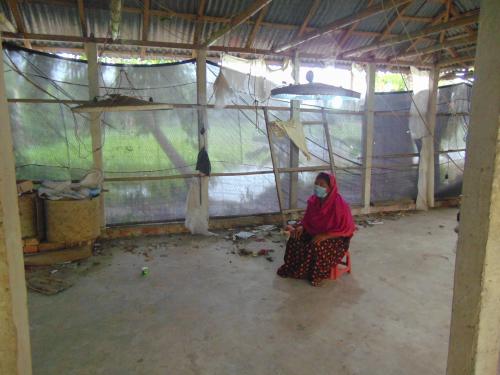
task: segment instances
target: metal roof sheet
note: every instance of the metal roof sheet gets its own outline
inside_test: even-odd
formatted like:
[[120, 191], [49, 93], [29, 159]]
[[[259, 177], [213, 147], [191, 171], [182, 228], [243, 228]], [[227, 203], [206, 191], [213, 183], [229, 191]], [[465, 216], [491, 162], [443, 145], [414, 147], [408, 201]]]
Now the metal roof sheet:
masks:
[[[28, 33], [78, 36], [81, 36], [80, 21], [76, 2], [71, 0], [24, 0], [18, 4]], [[169, 12], [163, 16], [151, 15], [148, 39], [154, 41], [185, 43], [192, 43], [196, 26], [196, 17], [201, 0], [151, 0], [151, 10]], [[252, 46], [257, 49], [271, 49], [277, 45], [285, 43], [294, 38], [313, 4], [314, 0], [275, 0], [270, 3], [264, 19], [265, 24], [258, 29]], [[309, 22], [308, 27], [322, 27], [334, 21], [353, 14], [367, 7], [369, 0], [323, 0]], [[124, 39], [141, 40], [143, 23], [143, 0], [124, 0], [120, 37]], [[109, 3], [97, 0], [85, 0], [87, 29], [97, 37], [109, 37], [109, 24], [110, 20]], [[241, 12], [251, 4], [253, 0], [206, 0], [204, 16], [230, 18]], [[244, 48], [258, 16], [257, 14], [252, 17], [251, 22], [244, 23], [222, 37], [215, 45]], [[403, 14], [410, 16], [433, 18], [445, 9], [445, 4], [437, 1], [414, 0]], [[375, 32], [382, 32], [398, 13], [392, 9], [362, 20], [356, 27], [356, 31]], [[334, 54], [335, 39], [340, 40], [342, 33], [331, 33], [300, 46], [300, 50], [313, 54]], [[392, 30], [393, 35], [411, 33], [425, 28], [428, 24], [412, 20], [395, 24]], [[375, 37], [368, 34], [362, 35], [353, 33], [344, 44], [345, 50], [368, 45], [374, 41]], [[480, 0], [453, 0], [454, 7], [460, 12], [465, 12], [479, 8]], [[204, 23], [201, 29], [201, 41], [226, 25], [212, 20]], [[409, 43], [403, 43], [396, 46], [373, 51], [372, 55], [378, 59], [382, 59], [392, 55], [394, 51], [405, 50]], [[7, 5], [6, 0], [0, 0], [0, 8], [15, 25], [15, 20]], [[66, 46], [74, 46], [79, 44], [63, 42], [40, 42], [39, 45]], [[107, 47], [116, 50], [140, 50], [140, 47], [114, 45]], [[446, 36], [454, 36], [466, 32], [465, 27], [448, 30]], [[372, 3], [391, 5], [391, 0], [377, 0]], [[426, 46], [430, 42], [421, 42], [418, 46]], [[268, 23], [282, 24], [271, 28]], [[187, 51], [170, 50], [182, 54]], [[147, 50], [159, 50], [149, 46]], [[185, 14], [179, 18], [178, 13]], [[472, 29], [478, 29], [473, 24]]]

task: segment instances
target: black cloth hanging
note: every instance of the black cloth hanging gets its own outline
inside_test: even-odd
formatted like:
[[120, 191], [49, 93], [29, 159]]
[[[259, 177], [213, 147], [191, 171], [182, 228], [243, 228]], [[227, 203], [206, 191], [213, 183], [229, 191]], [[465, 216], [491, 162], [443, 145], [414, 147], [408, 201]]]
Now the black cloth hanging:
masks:
[[199, 152], [196, 165], [196, 170], [197, 170], [205, 175], [209, 176], [211, 172], [211, 165], [209, 157], [207, 152], [205, 148], [203, 147]]

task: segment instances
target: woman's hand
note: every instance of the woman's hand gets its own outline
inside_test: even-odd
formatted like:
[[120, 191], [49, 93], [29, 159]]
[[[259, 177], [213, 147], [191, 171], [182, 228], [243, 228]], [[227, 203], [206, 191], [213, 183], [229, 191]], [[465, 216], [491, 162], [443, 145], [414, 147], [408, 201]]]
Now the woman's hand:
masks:
[[304, 231], [304, 230], [303, 226], [299, 225], [295, 227], [291, 225], [287, 225], [284, 230], [290, 233], [290, 237], [295, 239], [299, 239], [301, 238]]
[[296, 239], [300, 239], [301, 238], [304, 231], [304, 227], [300, 225], [296, 227], [293, 233], [293, 237]]
[[328, 240], [328, 239], [332, 238], [329, 234], [325, 233], [321, 233], [323, 234], [319, 234], [313, 237], [313, 243], [317, 245], [324, 241]]

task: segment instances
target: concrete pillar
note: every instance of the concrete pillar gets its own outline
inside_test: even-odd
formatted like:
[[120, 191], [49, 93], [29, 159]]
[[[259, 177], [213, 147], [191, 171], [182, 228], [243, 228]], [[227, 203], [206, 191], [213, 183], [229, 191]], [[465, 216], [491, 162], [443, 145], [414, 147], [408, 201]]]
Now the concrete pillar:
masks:
[[374, 64], [368, 64], [366, 69], [367, 73], [367, 89], [365, 103], [365, 112], [363, 124], [363, 162], [362, 185], [362, 198], [363, 212], [368, 213], [370, 209], [371, 197], [372, 160], [373, 156], [374, 128], [374, 101], [376, 68]]
[[[12, 141], [11, 128], [8, 107], [5, 90], [3, 59], [0, 59], [0, 116], [1, 120], [0, 127], [0, 374], [31, 375], [31, 355], [25, 277], [16, 185], [15, 164]], [[4, 54], [0, 42], [0, 55]]]
[[[289, 196], [289, 209], [298, 208], [298, 174], [299, 173], [295, 172], [290, 173]], [[289, 147], [289, 165], [291, 168], [295, 168], [299, 166], [299, 150], [297, 146], [290, 140]], [[293, 72], [292, 72], [295, 85], [300, 83], [300, 60], [298, 51], [296, 51], [293, 60]], [[292, 100], [290, 106], [291, 104], [291, 119], [294, 119], [300, 121], [300, 100]]]
[[453, 303], [447, 375], [497, 375], [500, 347], [500, 175], [500, 71], [500, 49], [498, 43], [500, 32], [500, 2], [496, 0], [482, 0], [481, 5], [478, 39], [475, 66], [475, 80], [473, 90], [464, 177], [460, 230], [456, 261]]
[[[93, 168], [100, 171], [104, 175], [102, 134], [101, 127], [101, 113], [90, 113], [86, 114], [90, 120], [91, 139], [93, 155]], [[99, 86], [98, 53], [97, 55], [97, 44], [92, 42], [93, 43], [85, 43], [85, 50], [87, 58], [87, 62], [89, 90], [89, 99], [91, 100], [100, 95]], [[101, 228], [106, 227], [104, 200], [104, 196], [102, 193], [99, 198], [100, 202], [100, 214]]]

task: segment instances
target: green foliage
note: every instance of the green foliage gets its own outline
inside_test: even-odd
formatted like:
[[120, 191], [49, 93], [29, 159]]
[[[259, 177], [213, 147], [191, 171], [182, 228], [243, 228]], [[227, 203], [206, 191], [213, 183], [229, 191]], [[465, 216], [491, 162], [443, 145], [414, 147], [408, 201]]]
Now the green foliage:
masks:
[[[409, 80], [407, 76], [397, 73], [383, 72], [379, 72], [376, 74], [375, 87], [375, 92], [387, 92], [406, 91], [409, 89], [411, 89]], [[406, 87], [405, 82], [410, 87]]]

